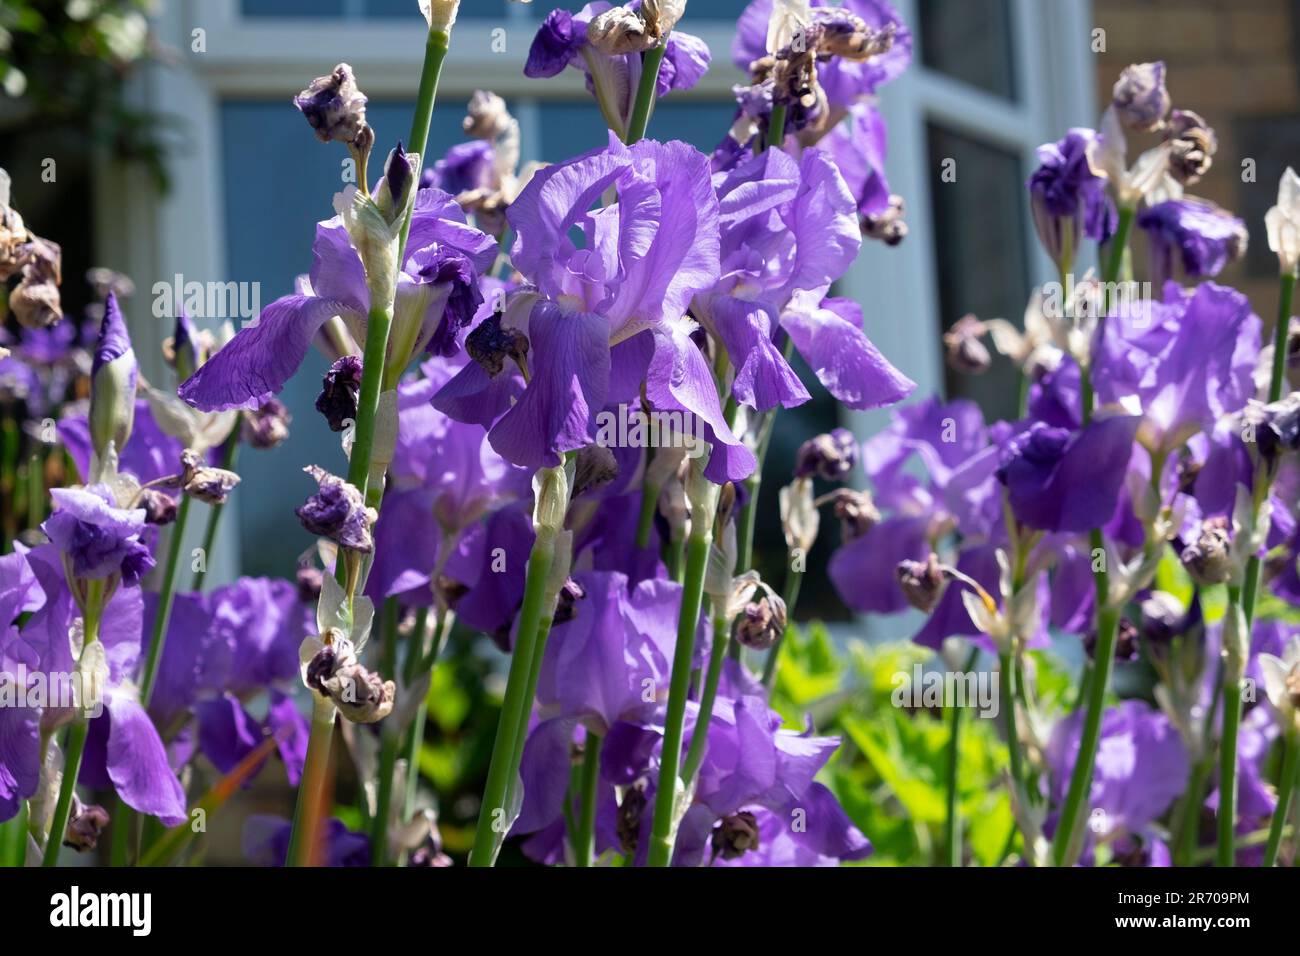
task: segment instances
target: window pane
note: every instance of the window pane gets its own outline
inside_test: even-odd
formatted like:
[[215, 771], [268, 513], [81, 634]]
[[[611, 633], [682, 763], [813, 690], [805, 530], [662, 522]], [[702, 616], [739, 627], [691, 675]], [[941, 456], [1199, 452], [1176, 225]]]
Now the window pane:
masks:
[[[1018, 155], [932, 124], [928, 126], [929, 168], [933, 171], [931, 185], [935, 262], [939, 291], [941, 329], [946, 329], [963, 314], [972, 313], [983, 319], [1001, 316], [1020, 326], [1029, 289], [1027, 237], [1025, 233], [1023, 173]], [[1018, 411], [1018, 384], [1015, 371], [1007, 360], [996, 356], [992, 368], [980, 377], [945, 371], [948, 396], [977, 399], [988, 417], [1016, 418]], [[944, 182], [944, 169], [955, 168], [956, 181]]]
[[921, 59], [925, 66], [1006, 99], [1017, 99], [1014, 71], [1009, 0], [920, 0], [919, 7]]

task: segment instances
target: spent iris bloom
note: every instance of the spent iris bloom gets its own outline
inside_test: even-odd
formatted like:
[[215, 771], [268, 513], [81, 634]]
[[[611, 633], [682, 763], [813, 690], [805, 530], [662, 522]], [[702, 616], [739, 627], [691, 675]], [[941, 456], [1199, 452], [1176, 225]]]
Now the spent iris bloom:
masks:
[[[603, 15], [621, 11], [636, 15], [631, 4], [621, 8], [602, 0], [584, 6], [577, 14], [558, 8], [549, 13], [533, 39], [523, 73], [530, 78], [552, 78], [569, 66], [582, 71], [609, 127], [621, 137], [626, 133], [641, 76], [641, 48], [615, 51], [603, 43], [599, 48], [588, 33], [592, 22]], [[661, 98], [675, 90], [687, 90], [693, 87], [708, 69], [712, 57], [707, 45], [698, 37], [674, 29], [667, 37], [664, 55], [656, 81], [656, 96]]]
[[1164, 281], [1172, 276], [1175, 262], [1180, 265], [1184, 274], [1190, 278], [1214, 277], [1225, 267], [1245, 254], [1249, 235], [1243, 221], [1210, 202], [1185, 196], [1178, 200], [1167, 200], [1144, 208], [1137, 216], [1136, 224], [1147, 232], [1151, 245], [1152, 280], [1157, 289], [1163, 287]]

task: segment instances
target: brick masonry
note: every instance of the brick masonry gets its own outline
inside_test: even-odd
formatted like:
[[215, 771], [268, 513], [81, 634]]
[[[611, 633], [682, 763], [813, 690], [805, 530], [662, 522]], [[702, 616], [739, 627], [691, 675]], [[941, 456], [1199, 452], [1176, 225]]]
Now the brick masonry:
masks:
[[[1106, 50], [1097, 55], [1098, 103], [1108, 103], [1114, 81], [1124, 66], [1135, 61], [1165, 60], [1174, 106], [1198, 111], [1216, 130], [1219, 146], [1212, 171], [1190, 192], [1214, 201], [1244, 218], [1250, 231], [1251, 255], [1219, 277], [1248, 294], [1257, 311], [1271, 327], [1276, 306], [1276, 261], [1268, 252], [1262, 214], [1275, 202], [1278, 177], [1287, 163], [1300, 169], [1300, 67], [1297, 62], [1300, 0], [1093, 0], [1093, 25], [1105, 30]], [[1242, 162], [1254, 158], [1258, 177], [1255, 183], [1242, 182]], [[1130, 141], [1130, 158], [1151, 143]], [[1144, 253], [1138, 252], [1136, 262], [1140, 271]]]

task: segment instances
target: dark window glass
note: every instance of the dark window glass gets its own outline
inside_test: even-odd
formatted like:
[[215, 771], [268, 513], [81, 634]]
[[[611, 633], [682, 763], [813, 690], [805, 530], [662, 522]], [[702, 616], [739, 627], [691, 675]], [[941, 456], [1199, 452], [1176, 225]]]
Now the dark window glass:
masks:
[[[927, 130], [936, 275], [939, 287], [941, 331], [968, 312], [983, 319], [1001, 316], [1020, 326], [1029, 289], [1028, 250], [1024, 216], [1024, 176], [1018, 155], [931, 123]], [[982, 376], [968, 376], [945, 370], [948, 397], [966, 397], [978, 400], [987, 417], [1016, 418], [1018, 410], [1016, 373], [1008, 361], [996, 356], [993, 367]], [[945, 181], [945, 169], [955, 171], [955, 181]]]
[[923, 65], [1005, 99], [1017, 99], [1011, 28], [1010, 0], [919, 0], [919, 40]]

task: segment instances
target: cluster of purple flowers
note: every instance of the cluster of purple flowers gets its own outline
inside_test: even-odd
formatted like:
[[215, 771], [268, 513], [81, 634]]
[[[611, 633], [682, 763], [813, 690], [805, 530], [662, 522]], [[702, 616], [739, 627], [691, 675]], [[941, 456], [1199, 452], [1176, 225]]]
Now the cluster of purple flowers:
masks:
[[[114, 863], [130, 860], [133, 812], [184, 823], [196, 766], [238, 786], [278, 756], [298, 797], [293, 819], [253, 817], [245, 851], [256, 863], [448, 865], [432, 805], [415, 781], [434, 666], [452, 634], [487, 634], [511, 660], [469, 863], [491, 866], [507, 836], [545, 865], [834, 865], [868, 858], [873, 845], [825, 781], [839, 737], [787, 722], [775, 707], [782, 647], [825, 505], [842, 526], [828, 576], [847, 607], [871, 615], [922, 612], [912, 640], [940, 654], [996, 659], [1019, 859], [1031, 864], [1192, 862], [1210, 844], [1221, 861], [1276, 861], [1294, 780], [1273, 778], [1272, 752], [1300, 747], [1300, 639], [1293, 625], [1258, 618], [1262, 594], [1300, 604], [1300, 399], [1287, 393], [1289, 298], [1300, 253], [1300, 182], [1289, 172], [1267, 228], [1282, 267], [1284, 303], [1272, 346], [1245, 296], [1208, 280], [1245, 252], [1245, 224], [1185, 191], [1210, 168], [1215, 135], [1197, 114], [1172, 108], [1160, 63], [1125, 70], [1102, 124], [1042, 147], [1028, 186], [1036, 230], [1070, 293], [1036, 290], [1022, 327], [967, 316], [945, 338], [954, 366], [970, 374], [990, 365], [984, 335], [1016, 364], [1025, 384], [1019, 418], [988, 423], [975, 403], [929, 397], [895, 409], [891, 425], [864, 443], [840, 428], [803, 444], [777, 497], [790, 560], [779, 589], [751, 568], [757, 481], [778, 412], [811, 400], [793, 354], [845, 409], [899, 406], [916, 388], [869, 340], [861, 304], [832, 294], [868, 238], [895, 245], [907, 230], [884, 176], [885, 129], [874, 98], [911, 60], [911, 34], [885, 0], [750, 3], [731, 51], [750, 82], [736, 87], [736, 119], [713, 152], [645, 137], [655, 99], [695, 85], [711, 63], [705, 43], [677, 29], [685, 4], [647, 1], [550, 12], [532, 43], [523, 72], [538, 79], [580, 69], [609, 129], [608, 143], [556, 165], [519, 167], [519, 127], [496, 95], [476, 92], [463, 126], [470, 139], [433, 163], [424, 154], [431, 97], [373, 185], [364, 176], [376, 141], [353, 69], [341, 63], [293, 99], [322, 142], [343, 142], [361, 175], [316, 227], [311, 272], [239, 332], [201, 333], [181, 314], [167, 352], [179, 385], [166, 391], [141, 379], [116, 295], [107, 293], [88, 371], [90, 402], [65, 414], [57, 431], [83, 483], [55, 490], [41, 538], [0, 559], [0, 668], [22, 680], [23, 705], [0, 707], [0, 820], [25, 820], [32, 856], [53, 864], [63, 843], [86, 851], [111, 827]], [[291, 581], [245, 577], [218, 588], [178, 587], [182, 536], [192, 504], [208, 505], [210, 547], [242, 446], [272, 448], [289, 435], [280, 392], [314, 345], [332, 360], [315, 407], [342, 441], [346, 468], [308, 467], [297, 517], [314, 540]], [[1049, 705], [1032, 692], [1038, 653], [1051, 647], [1084, 650], [1074, 706]], [[331, 743], [338, 724], [362, 783], [362, 834], [330, 815]], [[1125, 253], [1134, 224], [1148, 234], [1154, 294], [1134, 293]], [[427, 3], [433, 84], [458, 5]], [[1115, 663], [1142, 661], [1150, 692], [1118, 701], [1110, 688]], [[1104, 272], [1072, 281], [1083, 240], [1102, 244]], [[1129, 167], [1124, 130], [1160, 139]], [[184, 839], [139, 848], [141, 861], [170, 862]], [[39, 696], [61, 674], [78, 687], [67, 702]], [[81, 802], [77, 784], [117, 799], [112, 809]], [[25, 333], [16, 357], [31, 360], [43, 343]], [[640, 429], [610, 439], [609, 422], [632, 419]], [[1202, 836], [1202, 814], [1218, 820], [1217, 838]]]

